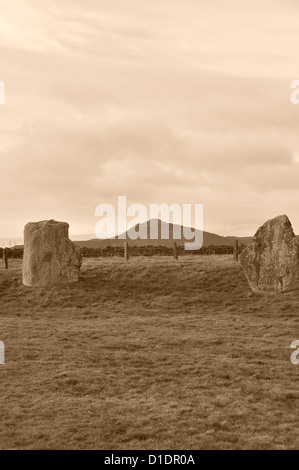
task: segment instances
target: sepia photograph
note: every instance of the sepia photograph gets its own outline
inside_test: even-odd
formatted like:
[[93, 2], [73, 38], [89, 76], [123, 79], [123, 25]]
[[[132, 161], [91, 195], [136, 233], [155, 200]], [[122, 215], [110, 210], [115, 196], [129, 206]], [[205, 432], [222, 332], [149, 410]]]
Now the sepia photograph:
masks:
[[200, 450], [299, 450], [298, 418], [299, 394], [299, 4], [296, 0], [17, 0], [0, 0], [0, 199], [0, 451], [97, 450], [100, 465], [137, 468], [200, 464]]

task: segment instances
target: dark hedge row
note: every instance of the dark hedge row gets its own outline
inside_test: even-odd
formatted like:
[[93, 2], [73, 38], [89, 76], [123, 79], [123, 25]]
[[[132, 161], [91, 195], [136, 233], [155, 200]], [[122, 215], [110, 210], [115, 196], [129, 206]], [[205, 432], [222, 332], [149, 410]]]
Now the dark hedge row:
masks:
[[[173, 248], [164, 246], [129, 246], [129, 252], [130, 256], [173, 256]], [[204, 247], [199, 250], [193, 251], [185, 251], [183, 247], [179, 246], [177, 247], [179, 256], [190, 255], [200, 255], [223, 254], [233, 254], [233, 247], [229, 246], [214, 246]], [[83, 248], [82, 251], [84, 257], [111, 257], [115, 256], [124, 257], [124, 248], [120, 247], [108, 247], [102, 248]]]
[[[130, 256], [173, 256], [173, 248], [164, 246], [129, 246], [129, 252]], [[234, 248], [231, 246], [224, 245], [226, 246], [213, 246], [203, 247], [199, 250], [193, 251], [185, 251], [183, 246], [177, 246], [179, 256], [192, 255], [233, 254]], [[114, 247], [108, 246], [103, 248], [82, 248], [83, 256], [88, 258], [95, 257], [113, 257], [115, 256], [124, 257], [124, 247]], [[23, 255], [23, 248], [8, 248], [8, 258], [22, 259]], [[3, 258], [3, 248], [0, 248], [0, 258]], [[240, 253], [244, 247], [241, 244], [240, 249]]]
[[[11, 258], [18, 259], [22, 259], [23, 257], [23, 249], [21, 248], [7, 248], [8, 254], [8, 258], [13, 259]], [[0, 259], [3, 258], [3, 248], [0, 248]]]

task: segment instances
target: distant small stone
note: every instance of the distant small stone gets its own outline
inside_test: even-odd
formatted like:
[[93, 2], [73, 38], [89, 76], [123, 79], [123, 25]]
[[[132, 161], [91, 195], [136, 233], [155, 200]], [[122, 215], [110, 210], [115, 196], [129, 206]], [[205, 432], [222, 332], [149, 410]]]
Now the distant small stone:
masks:
[[266, 222], [263, 226], [259, 228], [253, 239], [241, 254], [240, 259], [251, 288], [254, 293], [275, 293], [284, 292], [299, 288], [299, 245], [293, 231], [292, 226], [287, 216], [283, 215], [275, 218]]
[[34, 223], [28, 223], [25, 228], [24, 235], [23, 281], [24, 286], [43, 287], [74, 282], [79, 281], [79, 274], [82, 262], [81, 249], [74, 245], [69, 238], [69, 226], [67, 223], [51, 220]]

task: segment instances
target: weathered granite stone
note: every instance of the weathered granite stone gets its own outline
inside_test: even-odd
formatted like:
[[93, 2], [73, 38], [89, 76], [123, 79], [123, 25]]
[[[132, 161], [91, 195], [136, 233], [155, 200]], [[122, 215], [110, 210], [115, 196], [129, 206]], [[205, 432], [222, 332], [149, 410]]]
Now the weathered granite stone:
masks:
[[70, 226], [66, 223], [51, 220], [34, 223], [30, 223], [26, 225], [24, 233], [23, 283], [26, 286], [30, 286], [43, 287], [66, 283], [77, 282], [79, 278], [79, 274], [82, 262], [81, 250], [70, 241], [68, 233]]
[[298, 241], [294, 234], [291, 224], [287, 216], [283, 215], [268, 221], [261, 227], [258, 230], [250, 244], [245, 248], [241, 254], [240, 259], [251, 288], [254, 293], [275, 293], [284, 292], [299, 288], [299, 246]]

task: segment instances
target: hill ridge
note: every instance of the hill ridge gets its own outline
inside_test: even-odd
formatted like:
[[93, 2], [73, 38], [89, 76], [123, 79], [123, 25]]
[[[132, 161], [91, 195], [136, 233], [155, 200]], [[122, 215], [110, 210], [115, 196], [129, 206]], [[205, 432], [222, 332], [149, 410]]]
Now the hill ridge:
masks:
[[[159, 219], [151, 219], [141, 224], [138, 224], [119, 235], [114, 238], [102, 239], [93, 238], [89, 240], [81, 241], [75, 241], [75, 243], [81, 247], [98, 248], [106, 246], [122, 246], [125, 240], [135, 246], [146, 246], [150, 245], [155, 246], [161, 245], [168, 246], [172, 245], [175, 240], [180, 246], [191, 241], [184, 238], [184, 230], [191, 229], [194, 233], [199, 231], [191, 227], [185, 227], [181, 225], [179, 226], [175, 224], [165, 222]], [[253, 237], [222, 236], [209, 232], [203, 231], [203, 246], [208, 246], [212, 245], [217, 246], [226, 245], [233, 246], [238, 239], [241, 243], [248, 244]], [[158, 222], [158, 239], [150, 239], [150, 224], [154, 221]], [[131, 236], [134, 232], [138, 232], [144, 230], [144, 225], [147, 224], [147, 239], [138, 239], [134, 240]], [[161, 232], [162, 226], [164, 230], [169, 230], [169, 238], [165, 239], [161, 237]], [[172, 236], [175, 229], [181, 232], [181, 239], [177, 239]]]

